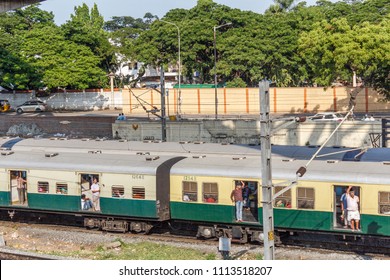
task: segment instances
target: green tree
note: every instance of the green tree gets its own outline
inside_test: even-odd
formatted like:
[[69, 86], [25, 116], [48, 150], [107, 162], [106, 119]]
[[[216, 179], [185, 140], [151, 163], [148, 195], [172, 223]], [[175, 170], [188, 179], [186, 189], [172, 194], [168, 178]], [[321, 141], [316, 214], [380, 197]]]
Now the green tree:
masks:
[[117, 53], [119, 53], [124, 56], [124, 59], [128, 60], [132, 60], [132, 51], [134, 40], [138, 38], [142, 33], [150, 28], [150, 25], [154, 16], [148, 13], [144, 16], [144, 20], [140, 18], [135, 19], [135, 18], [128, 16], [117, 17], [113, 17], [110, 21], [105, 22], [104, 29], [109, 32], [109, 36], [112, 42]]
[[74, 12], [71, 16], [71, 19], [61, 26], [65, 36], [65, 38], [79, 45], [87, 46], [92, 51], [94, 55], [100, 58], [100, 64], [99, 66], [107, 72], [110, 72], [115, 66], [115, 55], [113, 46], [109, 43], [107, 32], [104, 31], [104, 20], [99, 12], [96, 4], [90, 9], [85, 3], [81, 6], [75, 7]]
[[40, 10], [37, 5], [32, 5], [25, 8], [5, 13], [0, 16], [0, 35], [2, 39], [0, 42], [0, 85], [7, 88], [14, 89], [33, 89], [38, 88], [42, 85], [40, 73], [24, 59], [24, 54], [21, 49], [21, 45], [23, 44], [23, 34], [35, 29], [44, 26], [55, 26], [52, 13]]
[[[374, 24], [366, 22], [360, 25], [350, 26], [345, 18], [335, 19], [330, 22], [324, 21], [318, 23], [312, 31], [303, 33], [300, 39], [300, 53], [305, 60], [310, 72], [308, 79], [321, 85], [328, 86], [336, 80], [343, 80], [351, 83], [353, 72], [363, 79], [366, 85], [371, 85], [382, 89], [381, 92], [385, 94], [388, 87], [388, 81], [390, 54], [390, 24], [388, 19], [383, 20], [380, 24]], [[378, 84], [382, 80], [382, 87]]]
[[99, 66], [99, 57], [95, 56], [88, 47], [66, 40], [60, 28], [50, 26], [39, 29], [35, 29], [25, 34], [21, 50], [25, 61], [40, 75], [42, 85], [50, 89], [55, 89], [59, 87], [71, 89], [83, 89], [97, 87], [101, 86], [101, 82], [105, 77], [105, 73]]
[[0, 41], [0, 85], [10, 88], [17, 89], [38, 89], [42, 88], [55, 89], [58, 87], [66, 88], [83, 89], [91, 87], [97, 87], [101, 85], [101, 80], [108, 80], [105, 76], [106, 72], [99, 68], [100, 59], [86, 46], [65, 39], [63, 30], [54, 24], [52, 14], [41, 11], [34, 6], [26, 9], [18, 10], [0, 16], [0, 36], [4, 39]]

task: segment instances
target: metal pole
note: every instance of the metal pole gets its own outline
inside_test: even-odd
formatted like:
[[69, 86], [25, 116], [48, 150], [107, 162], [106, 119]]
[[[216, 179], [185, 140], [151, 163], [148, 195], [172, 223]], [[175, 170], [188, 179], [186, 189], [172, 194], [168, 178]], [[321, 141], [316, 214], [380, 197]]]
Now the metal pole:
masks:
[[274, 253], [274, 223], [273, 216], [272, 193], [272, 183], [271, 160], [271, 148], [270, 133], [271, 131], [269, 110], [270, 106], [269, 101], [269, 81], [263, 81], [259, 83], [260, 99], [260, 138], [261, 148], [262, 178], [262, 200], [263, 222], [264, 244], [264, 260], [273, 260], [275, 256]]
[[181, 94], [181, 43], [180, 30], [176, 25], [178, 32], [178, 42], [179, 50], [178, 48], [179, 56], [179, 76], [178, 81], [179, 85], [178, 94], [178, 103], [177, 114], [180, 118], [181, 114], [181, 101], [182, 103]]
[[214, 78], [215, 96], [215, 119], [218, 119], [218, 101], [217, 82], [217, 59], [216, 40], [216, 30], [222, 27], [232, 25], [232, 23], [230, 22], [218, 26], [214, 26], [213, 28], [214, 34], [214, 72]]
[[115, 74], [112, 72], [111, 71], [108, 75], [110, 79], [110, 83], [111, 95], [111, 107], [114, 107], [114, 80]]
[[216, 67], [217, 61], [216, 44], [216, 31], [217, 27], [215, 25], [213, 29], [214, 33], [214, 53], [214, 78], [215, 96], [215, 119], [218, 119], [218, 104], [217, 87], [217, 71]]
[[161, 98], [161, 112], [162, 130], [162, 141], [165, 142], [166, 142], [166, 125], [165, 100], [165, 88], [164, 69], [162, 65], [161, 66], [160, 74]]
[[165, 20], [159, 19], [158, 20], [165, 23], [170, 24], [176, 27], [178, 32], [178, 61], [179, 65], [178, 74], [178, 84], [179, 88], [178, 90], [177, 109], [176, 107], [177, 115], [180, 116], [181, 114], [181, 41], [180, 30], [178, 26], [174, 23]]

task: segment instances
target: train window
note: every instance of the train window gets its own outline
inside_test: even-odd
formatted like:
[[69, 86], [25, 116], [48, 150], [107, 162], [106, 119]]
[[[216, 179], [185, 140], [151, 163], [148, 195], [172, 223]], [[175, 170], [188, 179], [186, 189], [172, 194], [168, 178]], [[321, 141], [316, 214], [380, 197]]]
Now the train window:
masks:
[[[274, 205], [276, 207], [280, 207], [291, 208], [292, 194], [291, 189], [289, 189], [281, 195], [276, 198]], [[274, 188], [274, 194], [278, 193], [280, 191], [286, 187], [281, 186], [277, 186], [275, 187]]]
[[390, 215], [390, 192], [379, 192], [379, 213], [381, 214]]
[[49, 183], [47, 182], [38, 181], [38, 192], [41, 193], [49, 193]]
[[56, 193], [59, 194], [68, 194], [68, 185], [65, 183], [56, 183]]
[[132, 190], [132, 198], [139, 199], [145, 199], [145, 188], [143, 187], [133, 187]]
[[[112, 197], [123, 198], [124, 196], [125, 191], [123, 186], [112, 186]], [[133, 190], [133, 199], [134, 197], [134, 188]], [[143, 193], [144, 195], [144, 192]]]
[[203, 198], [204, 202], [209, 203], [217, 203], [218, 201], [218, 187], [217, 183], [203, 183]]
[[303, 209], [314, 209], [314, 198], [315, 200], [314, 192], [314, 188], [308, 188], [298, 187], [297, 190], [297, 207]]
[[195, 182], [189, 182], [183, 181], [182, 184], [183, 193], [182, 198], [183, 201], [189, 201], [189, 202], [193, 201], [197, 201], [197, 183]]

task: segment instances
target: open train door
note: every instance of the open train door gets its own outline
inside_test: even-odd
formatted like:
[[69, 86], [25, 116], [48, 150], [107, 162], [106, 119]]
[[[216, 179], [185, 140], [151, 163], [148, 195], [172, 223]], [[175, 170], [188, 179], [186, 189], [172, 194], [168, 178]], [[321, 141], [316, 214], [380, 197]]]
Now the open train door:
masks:
[[[335, 186], [334, 187], [334, 193], [333, 198], [334, 196], [333, 211], [333, 228], [336, 229], [340, 229], [351, 230], [350, 224], [348, 223], [347, 218], [346, 212], [343, 213], [342, 208], [343, 201], [342, 198], [344, 193], [345, 195], [346, 190], [348, 187], [348, 185], [337, 185]], [[356, 186], [353, 186], [354, 191], [356, 196], [360, 197], [360, 187]], [[346, 203], [345, 202], [344, 207], [346, 207]]]
[[27, 193], [27, 172], [24, 170], [11, 170], [9, 171], [10, 199], [10, 203], [11, 205], [15, 205], [27, 207], [28, 206]]
[[[244, 200], [243, 206], [242, 217], [244, 222], [258, 222], [258, 182], [254, 181], [243, 181], [245, 185], [243, 192], [243, 196]], [[241, 180], [236, 180], [235, 179], [233, 189], [236, 184], [241, 184]]]

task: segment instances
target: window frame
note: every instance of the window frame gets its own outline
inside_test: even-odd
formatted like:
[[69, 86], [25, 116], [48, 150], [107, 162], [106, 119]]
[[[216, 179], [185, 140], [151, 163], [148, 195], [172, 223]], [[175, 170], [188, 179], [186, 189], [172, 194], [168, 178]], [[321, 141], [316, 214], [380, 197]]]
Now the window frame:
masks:
[[[133, 186], [132, 189], [132, 193], [131, 191], [132, 197], [132, 199], [138, 199], [145, 200], [146, 198], [146, 188], [142, 186]], [[134, 192], [137, 191], [137, 193]], [[139, 192], [141, 193], [138, 193]]]
[[[198, 182], [190, 181], [182, 181], [182, 195], [181, 197], [183, 202], [198, 202]], [[189, 189], [187, 192], [184, 188], [186, 183], [187, 184], [189, 185]], [[192, 184], [194, 184], [196, 189], [195, 191], [192, 191]], [[189, 200], [184, 200], [184, 196], [187, 195], [189, 198]], [[195, 197], [197, 199], [195, 200], [191, 199], [191, 197]], [[189, 194], [191, 195], [188, 195]]]
[[[218, 183], [214, 182], [203, 182], [202, 185], [202, 192], [203, 202], [208, 203], [218, 203], [219, 194], [219, 190]], [[210, 196], [214, 198], [214, 202], [206, 201], [206, 195]], [[206, 193], [205, 190], [205, 185], [210, 185], [210, 192]], [[211, 187], [212, 189], [212, 185], [215, 185], [216, 189], [216, 192], [212, 192]]]
[[[111, 194], [112, 198], [124, 198], [125, 196], [125, 187], [122, 185], [112, 185], [111, 188]], [[116, 194], [116, 190], [117, 191], [119, 192], [119, 196], [114, 194]]]
[[[378, 194], [378, 213], [382, 215], [390, 216], [390, 196], [390, 192], [384, 191], [379, 191]], [[388, 197], [386, 202], [381, 202], [381, 194], [387, 194]], [[381, 208], [383, 207], [387, 207], [389, 210], [388, 212], [381, 212]]]
[[[38, 181], [37, 184], [37, 192], [41, 194], [48, 194], [49, 192], [50, 186], [48, 181]], [[42, 191], [39, 190], [42, 189]]]
[[[297, 200], [296, 208], [299, 209], [315, 209], [315, 189], [312, 187], [297, 187], [296, 192], [296, 202]], [[312, 207], [304, 207], [300, 206], [300, 203], [299, 203], [301, 200], [312, 201]], [[307, 192], [308, 190], [312, 190], [313, 192], [313, 197], [311, 198], [307, 196]], [[305, 190], [305, 197], [300, 197], [299, 192], [299, 190]], [[311, 199], [308, 199], [309, 198]]]
[[[276, 198], [274, 202], [274, 207], [277, 208], [286, 208], [288, 209], [292, 207], [292, 190], [291, 188], [285, 192], [281, 195]], [[287, 186], [275, 186], [274, 189], [274, 194], [278, 193], [280, 191], [286, 187]], [[280, 200], [283, 202], [284, 206], [277, 206], [277, 204]], [[287, 202], [289, 201], [290, 203], [290, 207], [287, 207]]]
[[[67, 195], [68, 193], [68, 185], [67, 183], [57, 182], [56, 183], [56, 194]], [[64, 189], [65, 191], [66, 192], [62, 192], [61, 190]], [[59, 190], [60, 190], [60, 192], [58, 192]]]

